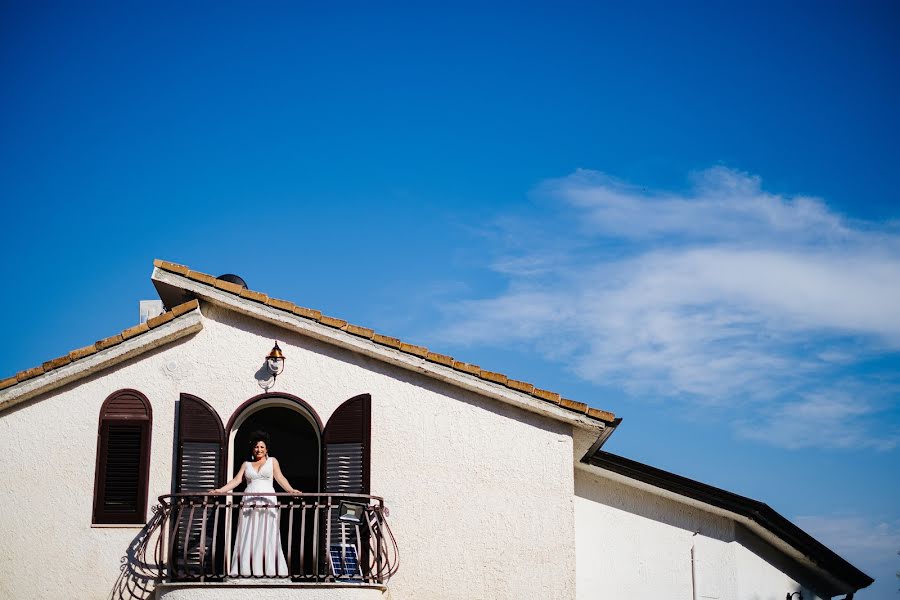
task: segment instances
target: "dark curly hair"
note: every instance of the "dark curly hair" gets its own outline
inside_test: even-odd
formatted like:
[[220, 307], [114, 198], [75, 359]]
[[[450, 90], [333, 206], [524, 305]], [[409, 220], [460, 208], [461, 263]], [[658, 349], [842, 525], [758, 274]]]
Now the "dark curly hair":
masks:
[[271, 445], [270, 442], [270, 437], [268, 433], [262, 430], [258, 430], [251, 433], [248, 444], [251, 450], [255, 447], [258, 442], [261, 441], [265, 443], [267, 448]]

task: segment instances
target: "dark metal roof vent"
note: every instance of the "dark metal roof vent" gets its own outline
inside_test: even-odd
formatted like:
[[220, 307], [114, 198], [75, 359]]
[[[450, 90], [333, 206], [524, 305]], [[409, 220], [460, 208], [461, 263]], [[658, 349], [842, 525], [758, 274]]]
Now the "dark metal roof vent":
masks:
[[245, 289], [249, 289], [244, 279], [237, 275], [233, 274], [224, 274], [217, 277], [217, 279], [236, 284], [240, 286]]

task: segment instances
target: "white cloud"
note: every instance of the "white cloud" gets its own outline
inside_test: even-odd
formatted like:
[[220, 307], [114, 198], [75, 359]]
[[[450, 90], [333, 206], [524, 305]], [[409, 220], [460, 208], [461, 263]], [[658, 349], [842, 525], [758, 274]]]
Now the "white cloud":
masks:
[[724, 167], [717, 167], [693, 174], [694, 188], [687, 194], [652, 191], [625, 183], [595, 171], [579, 170], [567, 177], [546, 182], [539, 189], [581, 209], [592, 229], [615, 237], [644, 238], [679, 235], [712, 240], [725, 239], [771, 237], [776, 235], [813, 236], [819, 242], [823, 236], [829, 239], [853, 238], [842, 218], [830, 212], [821, 200], [804, 196], [790, 199], [764, 192], [759, 178]]
[[867, 447], [879, 450], [891, 450], [900, 443], [900, 428], [871, 422], [879, 416], [879, 408], [863, 394], [850, 394], [840, 391], [820, 389], [805, 395], [800, 399], [774, 407], [766, 414], [751, 421], [737, 423], [737, 432], [744, 438], [767, 442], [778, 439], [778, 445], [790, 448], [812, 447], [853, 448]]
[[[794, 446], [816, 445], [894, 447], [897, 431], [867, 436], [867, 426], [896, 399], [870, 385], [851, 394], [833, 394], [831, 383], [861, 358], [898, 352], [900, 340], [900, 236], [888, 226], [851, 221], [829, 210], [823, 201], [807, 197], [789, 198], [763, 191], [759, 178], [720, 167], [696, 174], [692, 190], [684, 193], [645, 190], [592, 171], [581, 171], [538, 187], [557, 203], [556, 223], [544, 218], [538, 222], [504, 219], [504, 228], [519, 228], [496, 239], [518, 241], [504, 246], [493, 266], [508, 282], [507, 291], [494, 297], [459, 302], [448, 308], [449, 324], [440, 332], [444, 340], [463, 344], [538, 341], [551, 357], [566, 360], [583, 379], [621, 387], [638, 398], [651, 395], [706, 405], [742, 406], [737, 430], [748, 435], [740, 420], [767, 418], [772, 426], [784, 429], [796, 416], [825, 427], [841, 423], [847, 437], [843, 442], [823, 442], [811, 425], [767, 441]], [[539, 232], [563, 231], [542, 243]], [[860, 402], [874, 396], [887, 400]]]
[[865, 568], [877, 569], [879, 565], [896, 564], [898, 551], [900, 551], [900, 522], [896, 521], [872, 519], [856, 515], [842, 515], [840, 516], [801, 516], [794, 519], [797, 525], [843, 557]]

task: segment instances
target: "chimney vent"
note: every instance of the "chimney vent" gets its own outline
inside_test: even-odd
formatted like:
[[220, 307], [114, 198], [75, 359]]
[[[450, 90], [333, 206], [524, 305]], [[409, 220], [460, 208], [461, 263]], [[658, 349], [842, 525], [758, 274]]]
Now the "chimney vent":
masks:
[[140, 324], [146, 323], [149, 319], [164, 313], [164, 308], [162, 300], [140, 300], [139, 304]]

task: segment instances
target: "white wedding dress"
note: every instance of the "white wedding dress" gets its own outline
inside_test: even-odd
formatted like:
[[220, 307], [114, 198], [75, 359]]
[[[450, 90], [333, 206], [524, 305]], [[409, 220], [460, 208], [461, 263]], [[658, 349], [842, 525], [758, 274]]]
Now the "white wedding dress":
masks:
[[280, 535], [278, 502], [276, 496], [253, 496], [252, 493], [274, 493], [272, 459], [268, 458], [258, 472], [250, 461], [245, 464], [245, 480], [247, 484], [243, 498], [243, 506], [240, 511], [237, 534], [231, 559], [230, 577], [288, 577], [289, 573], [282, 547]]

